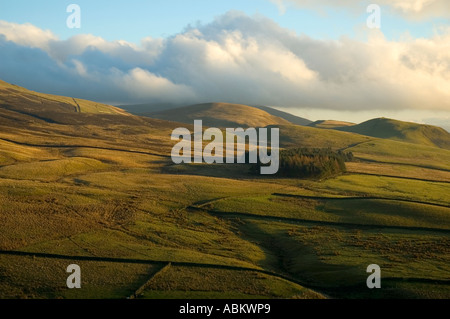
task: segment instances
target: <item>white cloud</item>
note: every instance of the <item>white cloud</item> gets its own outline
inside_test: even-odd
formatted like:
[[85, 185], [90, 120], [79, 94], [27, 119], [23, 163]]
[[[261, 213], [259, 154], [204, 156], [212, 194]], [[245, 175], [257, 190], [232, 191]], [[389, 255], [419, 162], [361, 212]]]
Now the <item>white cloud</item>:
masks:
[[406, 16], [410, 18], [417, 19], [421, 19], [437, 17], [450, 17], [450, 2], [447, 0], [396, 0], [392, 1], [384, 0], [379, 3], [392, 6], [396, 10], [400, 12]]
[[350, 11], [360, 10], [361, 7], [366, 7], [370, 4], [373, 3], [387, 7], [399, 14], [409, 19], [419, 20], [440, 17], [450, 17], [450, 1], [446, 0], [379, 0], [375, 1], [371, 0], [300, 0], [271, 0], [279, 9], [280, 13], [284, 13], [288, 5], [291, 4], [301, 8], [305, 8], [317, 10], [322, 10], [325, 8], [343, 8]]
[[126, 91], [134, 95], [143, 100], [150, 100], [156, 97], [162, 102], [169, 100], [174, 103], [183, 103], [186, 99], [191, 100], [195, 97], [190, 88], [184, 85], [177, 85], [165, 78], [156, 75], [140, 68], [135, 68], [128, 73], [123, 75], [117, 74], [119, 75], [116, 79], [119, 85], [124, 87]]
[[144, 103], [148, 102], [185, 104], [212, 101], [294, 107], [359, 111], [405, 109], [450, 111], [450, 29], [444, 29], [430, 39], [408, 39], [389, 41], [378, 31], [374, 31], [365, 42], [347, 38], [336, 40], [318, 40], [284, 29], [271, 20], [261, 17], [253, 18], [237, 12], [230, 12], [205, 25], [191, 28], [166, 39], [144, 38], [139, 46], [123, 41], [110, 42], [92, 35], [79, 35], [63, 41], [31, 25], [20, 25], [0, 22], [0, 78], [35, 89], [107, 102], [126, 103]]
[[0, 20], [0, 35], [4, 35], [7, 40], [25, 46], [33, 48], [39, 48], [47, 50], [50, 42], [58, 38], [49, 30], [43, 30], [29, 23], [21, 24], [12, 23], [5, 21]]
[[286, 12], [287, 11], [286, 4], [283, 0], [271, 0], [271, 2], [273, 2], [278, 8], [280, 15], [284, 15]]
[[73, 65], [74, 63], [75, 69], [79, 75], [83, 77], [88, 76], [88, 74], [86, 68], [83, 63], [75, 59], [73, 59], [72, 61]]

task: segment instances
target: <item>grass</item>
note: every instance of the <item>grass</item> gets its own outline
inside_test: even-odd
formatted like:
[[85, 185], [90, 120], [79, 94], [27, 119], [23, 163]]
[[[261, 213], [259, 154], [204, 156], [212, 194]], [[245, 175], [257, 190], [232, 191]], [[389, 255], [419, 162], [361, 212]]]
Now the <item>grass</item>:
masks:
[[300, 147], [315, 148], [319, 145], [324, 148], [341, 149], [350, 147], [353, 145], [374, 140], [373, 138], [352, 133], [335, 131], [336, 130], [329, 130], [311, 127], [307, 127], [295, 125], [278, 125], [280, 132], [280, 143], [281, 147]]
[[[448, 173], [450, 160], [450, 151], [435, 147], [363, 136], [358, 134], [290, 125], [280, 125], [281, 141], [284, 147], [291, 146], [345, 148], [366, 161], [348, 163], [349, 173], [332, 179], [316, 180], [251, 176], [246, 165], [172, 165], [170, 158], [171, 147], [170, 132], [180, 124], [125, 115], [85, 114], [54, 119], [65, 123], [54, 123], [0, 107], [0, 249], [69, 255], [141, 259], [149, 261], [188, 262], [198, 266], [174, 266], [152, 277], [159, 270], [151, 266], [94, 262], [82, 262], [83, 290], [66, 290], [65, 285], [67, 262], [61, 260], [0, 255], [0, 298], [126, 298], [148, 281], [141, 298], [323, 298], [316, 290], [337, 298], [448, 298], [450, 289], [443, 280], [448, 278], [450, 253], [447, 233], [410, 227], [450, 230], [449, 193]], [[366, 266], [377, 262], [382, 268], [382, 291], [368, 291], [365, 286]], [[293, 278], [297, 283], [264, 274], [255, 270], [267, 270]], [[205, 264], [247, 267], [249, 271], [205, 267]], [[275, 193], [325, 197], [312, 199], [274, 196]], [[45, 97], [34, 95], [26, 98], [36, 101]], [[388, 197], [395, 200], [372, 199], [363, 197]], [[371, 225], [368, 227], [343, 225], [341, 223]], [[15, 91], [10, 102], [17, 101], [19, 92]], [[348, 196], [362, 197], [358, 199], [337, 199]], [[282, 217], [303, 220], [288, 222]], [[94, 107], [81, 105], [82, 111]], [[57, 99], [51, 103], [71, 102]]]
[[19, 145], [9, 142], [0, 140], [0, 166], [10, 165], [19, 162], [33, 161], [38, 158], [45, 160], [55, 159], [56, 156], [47, 151], [36, 148]]
[[190, 298], [188, 299], [205, 298], [237, 299], [246, 298], [306, 298], [310, 299], [323, 298], [321, 294], [286, 280], [260, 273], [251, 271], [229, 270], [171, 266], [169, 270], [160, 275], [156, 275], [150, 282], [147, 288], [140, 298]]
[[[149, 265], [103, 262], [68, 260], [60, 260], [48, 258], [13, 256], [0, 256], [0, 273], [2, 277], [0, 284], [0, 299], [34, 299], [38, 298], [61, 299], [124, 299], [130, 296], [154, 273], [159, 269], [155, 266]], [[67, 278], [70, 274], [65, 271], [70, 264], [78, 264], [81, 269], [81, 289], [68, 289], [66, 283]]]
[[317, 226], [309, 227], [247, 219], [242, 225], [241, 229], [245, 235], [257, 241], [266, 248], [270, 257], [265, 260], [263, 267], [281, 267], [288, 273], [313, 286], [343, 298], [365, 297], [369, 298], [371, 294], [369, 289], [364, 288], [367, 276], [366, 267], [374, 263], [380, 265], [382, 272], [382, 278], [390, 278], [391, 283], [383, 281], [385, 289], [376, 297], [387, 298], [405, 296], [403, 289], [409, 291], [418, 289], [414, 280], [397, 287], [395, 279], [418, 278], [429, 281], [431, 286], [441, 292], [435, 297], [446, 298], [450, 296], [448, 286], [437, 283], [431, 284], [434, 280], [438, 281], [446, 278], [449, 270], [449, 241], [447, 237], [434, 233], [420, 234], [409, 231], [372, 231], [350, 230], [338, 227], [327, 227]]
[[342, 121], [330, 120], [320, 120], [307, 125], [309, 126], [319, 128], [328, 129], [332, 129], [342, 127], [357, 125], [354, 123]]
[[311, 187], [313, 183], [315, 188], [333, 191], [343, 194], [352, 195], [362, 195], [406, 199], [447, 205], [450, 204], [448, 193], [450, 186], [446, 183], [420, 181], [416, 180], [409, 180], [407, 183], [402, 179], [380, 176], [372, 176], [352, 174], [348, 175], [340, 176], [336, 178], [317, 183], [308, 181], [306, 183]]
[[264, 127], [273, 124], [290, 124], [287, 120], [270, 114], [263, 110], [245, 105], [224, 103], [206, 103], [169, 110], [156, 113], [151, 116], [162, 119], [190, 124], [194, 124], [194, 120], [203, 119], [203, 125], [211, 127], [232, 127], [230, 128], [239, 127]]
[[347, 172], [352, 173], [357, 173], [379, 175], [395, 176], [407, 179], [418, 179], [429, 180], [439, 182], [450, 182], [450, 171], [445, 171], [420, 167], [409, 165], [390, 164], [380, 163], [354, 162], [346, 162]]
[[[372, 176], [350, 175], [324, 181], [265, 179], [229, 179], [224, 172], [214, 177], [189, 175], [189, 170], [184, 175], [160, 172], [166, 163], [158, 157], [140, 154], [130, 157], [120, 152], [105, 150], [97, 152], [86, 148], [76, 148], [63, 153], [67, 160], [92, 157], [94, 163], [102, 163], [102, 171], [90, 170], [88, 166], [81, 167], [79, 171], [68, 172], [43, 165], [39, 170], [48, 180], [19, 180], [31, 174], [18, 168], [32, 167], [29, 163], [8, 166], [12, 175], [0, 182], [0, 189], [4, 190], [2, 200], [2, 231], [0, 237], [3, 249], [20, 249], [24, 251], [154, 260], [188, 262], [260, 268], [289, 273], [300, 280], [323, 289], [333, 296], [349, 297], [359, 289], [352, 286], [345, 291], [336, 290], [341, 283], [358, 284], [367, 275], [360, 271], [366, 263], [379, 262], [389, 275], [398, 278], [409, 276], [418, 269], [419, 278], [438, 278], [445, 275], [435, 269], [445, 269], [446, 260], [435, 258], [437, 251], [427, 258], [424, 250], [417, 251], [419, 259], [413, 256], [397, 256], [403, 251], [415, 251], [421, 240], [426, 242], [425, 248], [428, 252], [438, 237], [432, 234], [388, 235], [380, 247], [370, 247], [371, 237], [380, 234], [363, 232], [359, 241], [352, 240], [354, 230], [342, 228], [336, 233], [325, 227], [317, 230], [313, 227], [257, 220], [250, 223], [244, 218], [236, 221], [214, 217], [205, 212], [196, 212], [185, 209], [192, 204], [211, 210], [244, 212], [259, 215], [287, 217], [325, 221], [443, 228], [448, 226], [448, 209], [420, 204], [374, 200], [346, 201], [329, 199], [321, 200], [282, 198], [270, 194], [277, 192], [294, 193], [309, 195], [320, 194], [322, 189], [334, 195], [363, 194], [414, 198], [430, 194], [427, 200], [446, 202], [446, 184], [416, 181], [407, 184], [398, 179]], [[237, 273], [235, 281], [222, 279], [224, 275], [210, 274], [210, 286], [218, 289], [206, 290], [197, 289], [190, 277], [197, 278], [192, 269], [183, 268], [161, 282], [172, 283], [170, 289], [160, 288], [158, 281], [143, 292], [143, 298], [201, 298], [205, 297], [238, 298], [268, 298], [317, 297], [294, 289], [291, 283], [280, 283], [278, 279], [254, 279], [255, 290], [236, 289], [231, 282], [243, 282]], [[123, 296], [124, 292], [103, 294], [100, 288], [93, 287], [85, 296]], [[416, 291], [413, 282], [400, 289], [392, 288], [396, 297]], [[119, 273], [121, 282], [130, 282], [128, 275]], [[94, 276], [101, 276], [99, 268], [93, 268]], [[41, 292], [32, 296], [50, 297], [47, 293]], [[71, 291], [66, 298], [79, 298]], [[46, 183], [59, 176], [58, 182]], [[62, 160], [43, 163], [60, 164]], [[440, 296], [445, 295], [445, 289], [441, 288]], [[10, 264], [3, 259], [3, 266]], [[407, 266], [414, 270], [408, 273]], [[220, 286], [221, 279], [226, 286]]]
[[124, 111], [115, 107], [91, 101], [79, 99], [75, 99], [68, 97], [47, 94], [31, 91], [24, 88], [9, 84], [3, 81], [0, 81], [0, 102], [7, 103], [13, 101], [15, 101], [14, 105], [17, 105], [17, 101], [25, 100], [29, 103], [34, 103], [45, 106], [51, 104], [67, 105], [68, 110], [73, 111], [75, 107], [78, 104], [82, 113], [92, 113], [115, 114], [126, 114]]
[[340, 127], [338, 130], [353, 132], [364, 135], [413, 143], [441, 147], [446, 149], [450, 149], [450, 134], [443, 129], [435, 126], [418, 124], [414, 123], [398, 121], [384, 118], [378, 118], [356, 125], [348, 127]]
[[394, 164], [406, 164], [414, 166], [447, 171], [450, 170], [450, 151], [430, 146], [407, 143], [384, 139], [377, 139], [369, 142], [358, 144], [347, 149], [347, 151], [352, 151], [356, 157], [377, 162], [384, 162]]
[[66, 176], [74, 175], [87, 172], [94, 171], [104, 170], [108, 168], [107, 164], [91, 158], [72, 157], [67, 159], [52, 160], [28, 163], [21, 163], [0, 168], [0, 178], [32, 180], [49, 181], [54, 181]]
[[278, 217], [305, 220], [354, 224], [409, 227], [422, 227], [446, 229], [450, 229], [450, 208], [398, 201], [370, 199], [319, 199], [297, 198], [287, 198], [275, 196], [266, 196], [254, 197], [245, 197], [224, 199], [210, 204], [207, 208], [215, 212], [232, 212], [250, 214], [265, 218], [261, 216]]
[[89, 256], [98, 256], [120, 258], [129, 258], [159, 261], [188, 262], [199, 262], [209, 264], [241, 266], [255, 268], [255, 261], [265, 258], [260, 248], [239, 238], [232, 232], [227, 229], [227, 225], [223, 222], [215, 223], [212, 217], [202, 218], [195, 216], [190, 217], [192, 224], [181, 220], [175, 221], [168, 218], [163, 220], [139, 216], [135, 217], [140, 221], [132, 222], [126, 226], [115, 227], [111, 226], [107, 229], [95, 229], [91, 231], [48, 241], [42, 241], [36, 244], [27, 246], [25, 250], [29, 252], [41, 252], [57, 254], [71, 254], [75, 251], [78, 255]]

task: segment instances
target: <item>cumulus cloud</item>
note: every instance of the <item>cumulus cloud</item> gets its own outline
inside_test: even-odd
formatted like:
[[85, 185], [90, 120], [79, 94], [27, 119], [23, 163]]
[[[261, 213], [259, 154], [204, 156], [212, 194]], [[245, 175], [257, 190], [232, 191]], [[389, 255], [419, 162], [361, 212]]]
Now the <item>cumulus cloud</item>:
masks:
[[407, 17], [413, 19], [425, 19], [439, 17], [450, 17], [450, 2], [446, 0], [384, 0], [379, 2], [381, 4], [391, 6], [394, 10]]
[[166, 39], [145, 38], [137, 45], [122, 41], [109, 42], [93, 35], [79, 35], [66, 40], [59, 40], [52, 34], [29, 25], [20, 25], [0, 22], [0, 78], [32, 89], [111, 103], [165, 103], [188, 104], [212, 101], [292, 107], [317, 108], [341, 110], [405, 109], [450, 110], [450, 30], [444, 30], [430, 39], [407, 39], [389, 42], [379, 31], [373, 31], [366, 42], [343, 37], [338, 40], [319, 40], [284, 29], [268, 18], [247, 16], [237, 12], [229, 12], [208, 24], [189, 28]]
[[407, 18], [415, 20], [419, 20], [440, 17], [450, 18], [450, 1], [446, 0], [379, 0], [375, 1], [371, 0], [342, 0], [338, 1], [334, 0], [270, 0], [277, 5], [281, 14], [283, 14], [286, 10], [287, 6], [291, 4], [301, 8], [315, 9], [322, 10], [325, 8], [334, 8], [339, 7], [351, 11], [360, 10], [363, 6], [367, 7], [369, 4], [374, 3], [382, 5]]
[[139, 68], [135, 68], [129, 72], [120, 76], [116, 77], [117, 84], [133, 95], [142, 100], [159, 98], [160, 102], [170, 101], [172, 103], [183, 103], [186, 99], [191, 100], [196, 96], [188, 86], [175, 84], [166, 78], [156, 75], [146, 70]]
[[49, 30], [43, 30], [29, 23], [21, 24], [12, 23], [5, 21], [0, 20], [0, 34], [4, 36], [6, 40], [14, 42], [14, 43], [29, 47], [34, 48], [48, 49], [48, 46], [51, 41], [57, 40], [57, 37]]

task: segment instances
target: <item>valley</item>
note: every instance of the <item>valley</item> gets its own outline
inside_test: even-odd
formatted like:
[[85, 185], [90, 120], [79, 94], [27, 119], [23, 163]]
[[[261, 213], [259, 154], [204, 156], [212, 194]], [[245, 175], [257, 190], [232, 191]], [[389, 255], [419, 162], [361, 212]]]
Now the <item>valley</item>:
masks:
[[[182, 298], [434, 298], [450, 299], [450, 134], [443, 129], [384, 119], [376, 119], [360, 124], [332, 122], [298, 125], [284, 118], [250, 106], [215, 103], [164, 111], [157, 117], [134, 115], [119, 108], [94, 102], [33, 92], [0, 81], [0, 298]], [[176, 127], [185, 127], [193, 131], [193, 119], [203, 119], [203, 126], [280, 128], [280, 148], [329, 148], [334, 151], [352, 152], [354, 159], [346, 164], [346, 172], [330, 178], [298, 178], [251, 174], [248, 164], [173, 164], [170, 152], [175, 143], [170, 137]], [[82, 289], [66, 289], [66, 267], [73, 263], [81, 265]], [[378, 263], [382, 272], [382, 289], [368, 289], [366, 267]]]

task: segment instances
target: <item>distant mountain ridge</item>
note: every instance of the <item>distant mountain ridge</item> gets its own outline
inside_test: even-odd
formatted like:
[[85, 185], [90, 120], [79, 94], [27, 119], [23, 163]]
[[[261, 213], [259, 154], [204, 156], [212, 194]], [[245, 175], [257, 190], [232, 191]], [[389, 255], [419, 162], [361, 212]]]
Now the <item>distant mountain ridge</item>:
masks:
[[[150, 104], [128, 105], [122, 105], [117, 107], [122, 108], [128, 112], [137, 115], [152, 117], [157, 118], [168, 115], [175, 109], [182, 109], [186, 107], [192, 107], [196, 105], [206, 105], [219, 104], [225, 106], [234, 107], [238, 105], [242, 105], [244, 104], [222, 103], [202, 103], [187, 106], [183, 105], [177, 106], [173, 104]], [[260, 105], [244, 105], [246, 106], [255, 108], [263, 111], [269, 114], [283, 119], [293, 124], [302, 125], [307, 125], [313, 122], [309, 120], [301, 117], [299, 117], [289, 113], [278, 110], [271, 107]], [[283, 124], [287, 124], [284, 121]]]
[[264, 127], [270, 125], [284, 125], [291, 124], [288, 120], [271, 114], [258, 108], [240, 104], [222, 103], [206, 103], [193, 105], [152, 113], [150, 116], [154, 118], [190, 124], [195, 120], [202, 119], [205, 126], [216, 127]]
[[363, 135], [412, 143], [438, 147], [446, 149], [450, 149], [450, 134], [442, 128], [436, 126], [420, 124], [410, 122], [406, 122], [385, 118], [376, 118], [357, 125], [342, 127], [336, 127], [335, 130], [357, 133]]
[[264, 106], [251, 106], [239, 104], [223, 103], [205, 103], [155, 112], [150, 115], [154, 120], [147, 117], [135, 116], [117, 107], [96, 102], [73, 98], [35, 92], [0, 80], [0, 123], [14, 123], [19, 126], [36, 121], [61, 124], [94, 125], [118, 124], [131, 126], [136, 125], [145, 125], [151, 121], [164, 121], [179, 122], [192, 125], [194, 120], [202, 118], [204, 126], [217, 127], [258, 127], [275, 126], [284, 129], [283, 138], [287, 144], [301, 144], [307, 140], [311, 141], [311, 146], [318, 144], [314, 140], [324, 140], [327, 147], [333, 147], [338, 139], [343, 146], [347, 144], [345, 140], [351, 140], [357, 143], [360, 139], [357, 135], [335, 134], [331, 131], [338, 131], [357, 134], [362, 136], [386, 139], [441, 148], [450, 150], [450, 133], [440, 127], [401, 121], [385, 118], [374, 119], [358, 124], [332, 120], [311, 122], [302, 118]]
[[117, 105], [117, 107], [122, 109], [132, 114], [140, 116], [149, 116], [154, 113], [172, 109], [179, 108], [185, 106], [184, 104], [182, 105], [170, 103], [154, 103], [156, 104], [150, 103], [152, 104], [146, 103], [148, 104], [144, 104], [122, 105]]
[[280, 117], [288, 121], [293, 124], [305, 126], [313, 122], [309, 120], [308, 119], [296, 116], [292, 114], [275, 109], [271, 107], [256, 105], [257, 106], [253, 106], [270, 114], [276, 116]]
[[330, 129], [348, 126], [352, 126], [357, 124], [355, 123], [343, 121], [329, 120], [320, 120], [309, 124], [307, 125], [311, 127], [321, 128], [325, 128]]

